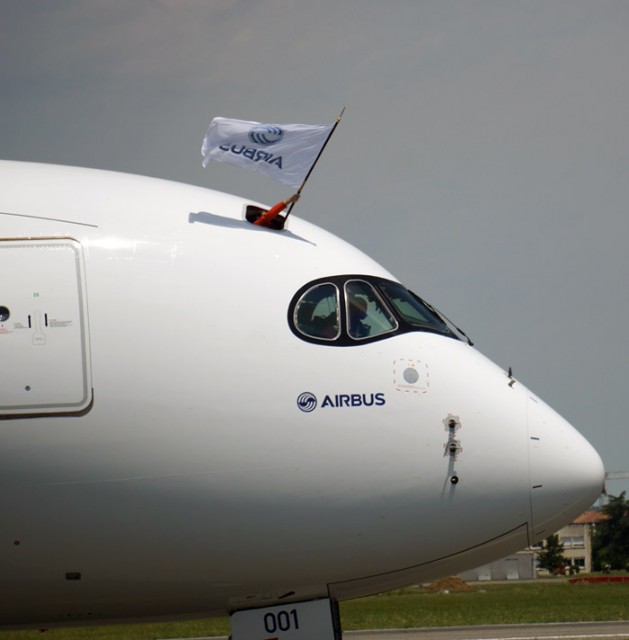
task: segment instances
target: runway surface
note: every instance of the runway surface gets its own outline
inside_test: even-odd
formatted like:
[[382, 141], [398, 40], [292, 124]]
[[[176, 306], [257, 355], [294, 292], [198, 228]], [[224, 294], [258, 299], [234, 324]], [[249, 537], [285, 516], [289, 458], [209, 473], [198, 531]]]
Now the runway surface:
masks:
[[611, 622], [554, 623], [546, 624], [504, 625], [469, 626], [412, 629], [404, 630], [364, 631], [353, 631], [343, 632], [344, 640], [532, 640], [538, 638], [544, 638], [550, 640], [582, 640], [604, 638], [620, 640], [629, 640], [629, 621]]
[[[502, 625], [440, 627], [431, 627], [397, 630], [353, 631], [347, 631], [342, 634], [344, 640], [533, 640], [537, 639], [554, 640], [588, 640], [592, 639], [629, 640], [629, 620], [613, 622], [591, 622]], [[228, 638], [208, 638], [188, 639], [191, 640], [228, 640]]]

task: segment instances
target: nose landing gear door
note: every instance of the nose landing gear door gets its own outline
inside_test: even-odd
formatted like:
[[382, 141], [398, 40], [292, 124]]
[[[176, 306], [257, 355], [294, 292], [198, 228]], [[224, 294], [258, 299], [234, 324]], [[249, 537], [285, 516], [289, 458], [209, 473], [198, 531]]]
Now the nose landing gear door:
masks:
[[90, 410], [92, 395], [84, 270], [82, 248], [78, 241], [68, 238], [0, 240], [0, 419], [66, 414], [79, 414]]

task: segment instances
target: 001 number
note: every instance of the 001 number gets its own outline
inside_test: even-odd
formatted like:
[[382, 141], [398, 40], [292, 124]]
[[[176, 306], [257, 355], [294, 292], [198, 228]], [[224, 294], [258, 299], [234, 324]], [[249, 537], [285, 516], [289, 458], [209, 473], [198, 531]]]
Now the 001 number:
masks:
[[299, 630], [299, 625], [297, 611], [294, 609], [289, 611], [283, 610], [276, 614], [270, 612], [264, 615], [264, 624], [266, 632], [271, 634], [280, 631], [288, 631], [292, 629]]

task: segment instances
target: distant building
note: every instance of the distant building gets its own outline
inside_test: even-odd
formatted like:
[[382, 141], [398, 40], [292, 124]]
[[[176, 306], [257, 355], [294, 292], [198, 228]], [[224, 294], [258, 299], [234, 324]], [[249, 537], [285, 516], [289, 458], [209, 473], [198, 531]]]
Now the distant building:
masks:
[[501, 559], [466, 572], [459, 574], [460, 578], [467, 582], [479, 581], [502, 580], [527, 580], [536, 578], [535, 569], [535, 552], [531, 549], [526, 549]]
[[586, 512], [558, 532], [560, 542], [564, 545], [564, 550], [563, 554], [568, 561], [568, 565], [575, 568], [579, 571], [588, 573], [592, 571], [592, 553], [591, 536], [593, 527], [598, 523], [607, 519], [607, 516], [599, 511], [592, 510]]
[[[573, 571], [584, 572], [588, 573], [592, 571], [592, 557], [591, 534], [593, 527], [608, 517], [599, 511], [592, 510], [584, 513], [558, 532], [560, 542], [564, 545], [564, 555], [569, 563], [567, 568], [574, 567]], [[537, 554], [542, 548], [541, 544], [526, 549], [486, 565], [458, 574], [466, 582], [475, 581], [533, 579], [538, 576], [537, 561]], [[547, 575], [545, 571], [541, 571], [541, 575]]]

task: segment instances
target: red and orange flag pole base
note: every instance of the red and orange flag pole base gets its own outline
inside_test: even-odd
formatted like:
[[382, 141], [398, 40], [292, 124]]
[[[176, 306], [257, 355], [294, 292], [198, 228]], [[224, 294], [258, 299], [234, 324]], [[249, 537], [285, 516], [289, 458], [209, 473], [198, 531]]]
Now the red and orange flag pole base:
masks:
[[255, 225], [262, 226], [268, 226], [272, 220], [273, 220], [288, 206], [294, 203], [300, 198], [300, 193], [296, 193], [285, 201], [281, 201], [268, 210], [254, 222]]

